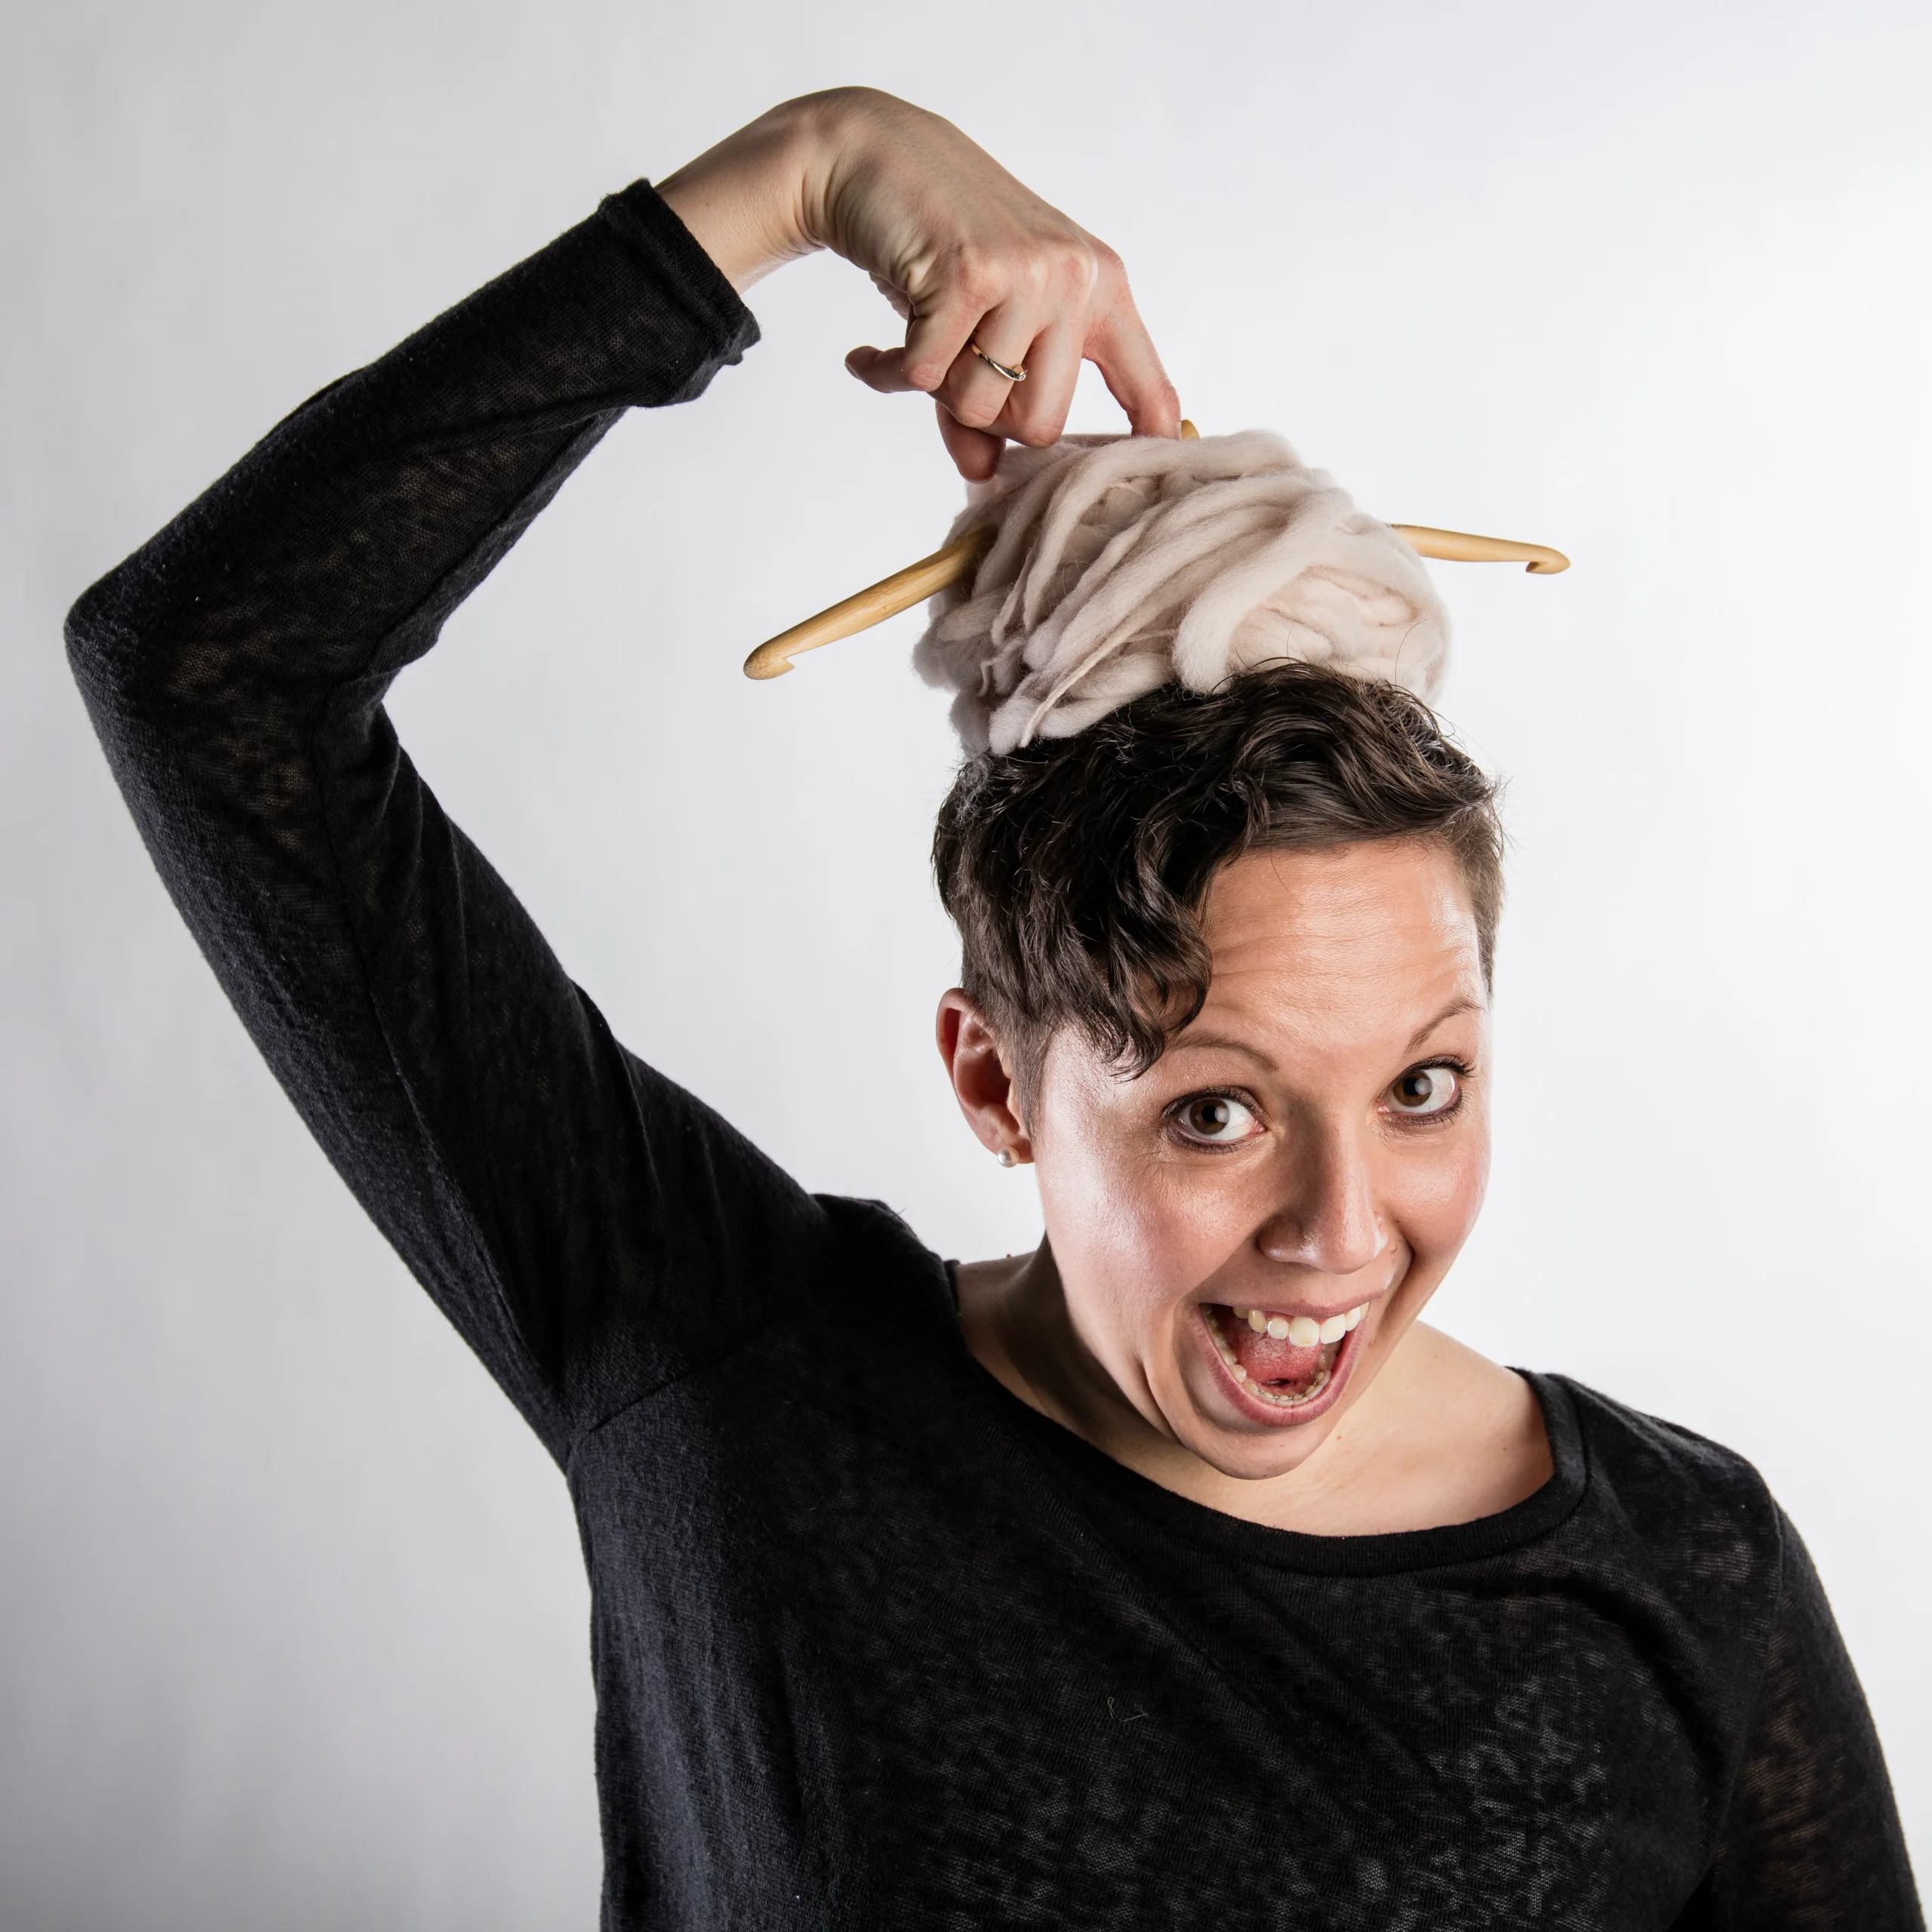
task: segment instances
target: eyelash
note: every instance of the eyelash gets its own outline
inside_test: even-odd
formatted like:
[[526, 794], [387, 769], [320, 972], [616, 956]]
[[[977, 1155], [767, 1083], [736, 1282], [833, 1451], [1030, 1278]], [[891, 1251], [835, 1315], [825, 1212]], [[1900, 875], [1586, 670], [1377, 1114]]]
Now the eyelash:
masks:
[[1243, 1090], [1230, 1087], [1192, 1091], [1171, 1103], [1164, 1113], [1168, 1129], [1177, 1143], [1192, 1151], [1220, 1155], [1232, 1153], [1247, 1144], [1247, 1140], [1219, 1143], [1190, 1137], [1181, 1131], [1182, 1118], [1188, 1109], [1204, 1101], [1226, 1100], [1241, 1106], [1265, 1124], [1266, 1116], [1257, 1098]]
[[[1206, 1100], [1224, 1100], [1243, 1106], [1265, 1124], [1265, 1114], [1254, 1097], [1238, 1088], [1224, 1088], [1192, 1091], [1170, 1105], [1165, 1116], [1168, 1129], [1177, 1142], [1191, 1150], [1217, 1154], [1231, 1153], [1245, 1144], [1245, 1140], [1219, 1144], [1189, 1137], [1180, 1131], [1180, 1119], [1187, 1108]], [[1408, 1131], [1425, 1131], [1444, 1126], [1462, 1111], [1466, 1100], [1466, 1083], [1475, 1076], [1473, 1066], [1456, 1056], [1442, 1055], [1412, 1065], [1396, 1077], [1399, 1081], [1410, 1074], [1441, 1067], [1456, 1075], [1458, 1088], [1454, 1102], [1447, 1108], [1431, 1116], [1404, 1115], [1397, 1110], [1392, 1117], [1407, 1121]]]
[[1423, 1131], [1440, 1128], [1455, 1118], [1462, 1110], [1466, 1100], [1467, 1082], [1475, 1075], [1472, 1065], [1455, 1056], [1440, 1055], [1406, 1069], [1395, 1078], [1398, 1081], [1414, 1073], [1442, 1068], [1453, 1072], [1457, 1077], [1457, 1094], [1452, 1105], [1435, 1114], [1426, 1115], [1407, 1115], [1398, 1109], [1392, 1109], [1392, 1117], [1405, 1122], [1408, 1131]]

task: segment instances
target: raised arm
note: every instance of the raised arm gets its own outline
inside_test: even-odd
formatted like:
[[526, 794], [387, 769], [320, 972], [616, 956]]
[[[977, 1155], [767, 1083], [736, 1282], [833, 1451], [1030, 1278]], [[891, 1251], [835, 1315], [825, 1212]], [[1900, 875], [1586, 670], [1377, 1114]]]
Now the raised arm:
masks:
[[[345, 1181], [555, 1451], [564, 1451], [583, 1393], [571, 1386], [606, 1291], [645, 1300], [656, 1291], [649, 1160], [644, 1122], [675, 1102], [644, 1090], [501, 881], [441, 811], [399, 746], [382, 705], [390, 680], [433, 644], [442, 625], [626, 408], [688, 399], [757, 338], [755, 325], [727, 283], [649, 188], [639, 184], [389, 353], [303, 405], [148, 544], [81, 598], [68, 620], [69, 656], [113, 769], [162, 876], [263, 1054]], [[614, 1221], [613, 1205], [635, 1197], [641, 1211]]]
[[[561, 1457], [580, 1429], [749, 1330], [760, 1303], [811, 1266], [820, 1211], [706, 1109], [623, 1052], [502, 881], [443, 813], [400, 747], [382, 705], [386, 691], [625, 409], [689, 400], [757, 337], [734, 291], [790, 256], [834, 245], [909, 294], [914, 344], [866, 365], [878, 387], [923, 383], [967, 415], [954, 440], [970, 458], [991, 445], [982, 429], [1041, 426], [987, 402], [978, 358], [949, 343], [994, 312], [983, 298], [1097, 248], [943, 123], [880, 95], [822, 97], [775, 111], [667, 183], [672, 207], [641, 183], [374, 363], [312, 398], [149, 543], [80, 598], [69, 620], [69, 656], [111, 763], [160, 872], [243, 1020], [315, 1136], [372, 1216]], [[1130, 337], [1115, 266], [1098, 254], [1077, 324], [1109, 355]], [[1041, 336], [1072, 329], [1065, 304], [1008, 294], [1004, 309]]]

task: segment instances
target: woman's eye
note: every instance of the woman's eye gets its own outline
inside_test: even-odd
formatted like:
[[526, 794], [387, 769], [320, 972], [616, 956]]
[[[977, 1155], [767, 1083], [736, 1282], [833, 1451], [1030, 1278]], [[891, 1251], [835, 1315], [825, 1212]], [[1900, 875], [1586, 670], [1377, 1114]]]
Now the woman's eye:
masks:
[[1438, 1115], [1454, 1107], [1460, 1095], [1460, 1081], [1454, 1069], [1440, 1065], [1411, 1069], [1393, 1082], [1389, 1093], [1395, 1111], [1411, 1117]]
[[1211, 1144], [1228, 1144], [1244, 1140], [1257, 1130], [1259, 1124], [1252, 1110], [1241, 1101], [1223, 1094], [1199, 1097], [1183, 1103], [1176, 1118], [1184, 1134], [1191, 1140]]

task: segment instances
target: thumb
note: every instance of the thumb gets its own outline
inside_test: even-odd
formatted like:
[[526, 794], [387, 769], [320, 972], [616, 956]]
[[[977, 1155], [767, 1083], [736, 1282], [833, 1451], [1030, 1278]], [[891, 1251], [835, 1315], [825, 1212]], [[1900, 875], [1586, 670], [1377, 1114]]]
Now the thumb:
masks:
[[863, 345], [849, 352], [844, 362], [848, 372], [878, 393], [894, 393], [909, 391], [915, 387], [903, 374], [904, 350], [901, 346], [884, 349]]

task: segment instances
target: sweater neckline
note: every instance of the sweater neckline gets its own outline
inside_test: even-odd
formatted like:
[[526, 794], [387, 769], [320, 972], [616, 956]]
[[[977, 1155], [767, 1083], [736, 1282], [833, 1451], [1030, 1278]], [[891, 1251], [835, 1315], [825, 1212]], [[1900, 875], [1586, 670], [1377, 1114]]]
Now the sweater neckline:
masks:
[[[1227, 1558], [1309, 1574], [1341, 1576], [1395, 1574], [1473, 1562], [1518, 1549], [1559, 1527], [1580, 1505], [1589, 1484], [1588, 1457], [1576, 1404], [1563, 1379], [1518, 1367], [1541, 1409], [1552, 1457], [1552, 1474], [1537, 1491], [1510, 1508], [1463, 1523], [1417, 1530], [1330, 1537], [1254, 1523], [1178, 1494], [1123, 1464], [1017, 1396], [964, 1349], [961, 1349], [991, 1402], [1062, 1481], [1106, 1512]], [[948, 1261], [945, 1269], [957, 1315], [956, 1264]]]

